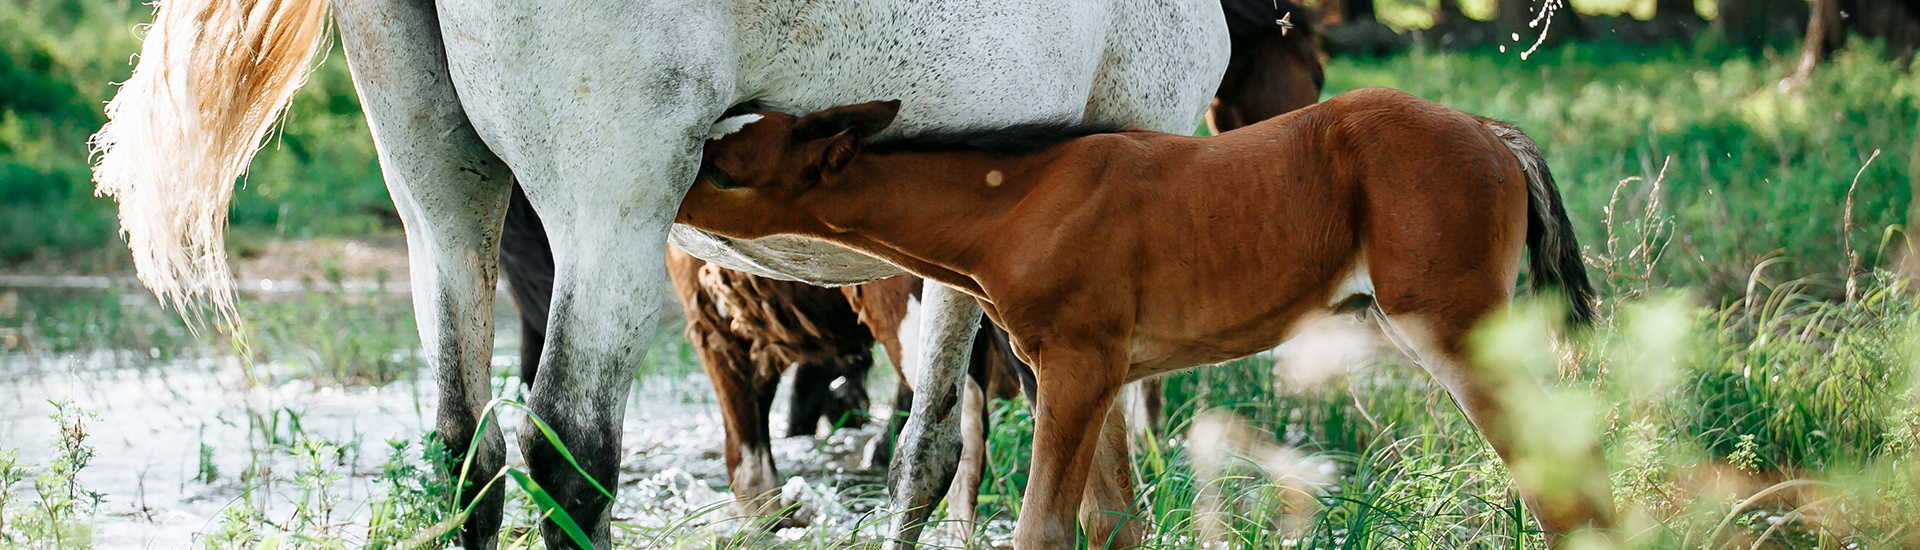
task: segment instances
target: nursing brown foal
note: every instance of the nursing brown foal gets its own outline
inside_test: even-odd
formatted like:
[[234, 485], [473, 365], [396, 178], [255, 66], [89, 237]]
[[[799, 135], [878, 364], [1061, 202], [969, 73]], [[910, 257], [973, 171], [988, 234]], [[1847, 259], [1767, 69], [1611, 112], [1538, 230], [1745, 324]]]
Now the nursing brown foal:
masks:
[[1468, 332], [1478, 321], [1509, 303], [1526, 249], [1534, 286], [1564, 292], [1575, 320], [1590, 321], [1592, 295], [1558, 191], [1535, 145], [1514, 127], [1450, 109], [1398, 91], [1367, 89], [1213, 138], [1056, 125], [925, 135], [866, 143], [891, 122], [899, 102], [872, 102], [801, 116], [754, 112], [715, 125], [738, 130], [708, 144], [700, 176], [684, 200], [677, 221], [740, 239], [793, 233], [856, 248], [976, 296], [1037, 375], [1035, 451], [1014, 544], [1024, 550], [1066, 547], [1074, 542], [1077, 509], [1094, 546], [1124, 547], [1139, 542], [1143, 529], [1132, 501], [1133, 482], [1114, 396], [1123, 383], [1160, 373], [1239, 358], [1273, 348], [1311, 319], [1350, 309], [1369, 311], [1447, 390], [1513, 471], [1529, 508], [1551, 533], [1611, 525], [1610, 487], [1597, 445], [1544, 438], [1526, 412], [1507, 405], [1546, 401], [1538, 384], [1525, 374], [1473, 363], [1466, 350]]

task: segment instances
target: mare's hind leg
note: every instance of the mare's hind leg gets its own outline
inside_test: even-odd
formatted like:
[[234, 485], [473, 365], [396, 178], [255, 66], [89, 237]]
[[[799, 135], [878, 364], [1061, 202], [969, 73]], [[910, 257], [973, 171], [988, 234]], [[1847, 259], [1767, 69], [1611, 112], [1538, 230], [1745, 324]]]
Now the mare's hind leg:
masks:
[[[654, 335], [665, 281], [664, 244], [678, 204], [693, 181], [710, 126], [734, 97], [736, 55], [731, 49], [707, 46], [730, 33], [725, 8], [713, 3], [596, 2], [554, 9], [541, 2], [421, 1], [443, 33], [451, 80], [476, 133], [512, 168], [549, 234], [556, 266], [545, 347], [527, 405], [553, 431], [551, 440], [540, 430], [519, 430], [530, 474], [558, 504], [560, 510], [583, 530], [594, 548], [611, 548], [611, 515], [626, 402]], [[542, 521], [542, 538], [555, 550], [580, 546], [556, 520]], [[398, 73], [391, 78], [427, 80], [432, 78]]]
[[[617, 482], [622, 421], [630, 388], [652, 342], [664, 280], [664, 240], [671, 210], [659, 207], [657, 220], [630, 219], [649, 209], [643, 205], [596, 204], [587, 197], [542, 198], [540, 186], [527, 185], [535, 206], [547, 212], [570, 212], [576, 218], [562, 221], [548, 215], [545, 220], [554, 246], [556, 268], [545, 350], [528, 398], [529, 412], [544, 420], [558, 440], [548, 438], [541, 430], [519, 430], [521, 447], [533, 479], [555, 497], [563, 511], [585, 531], [596, 549], [611, 546], [611, 507]], [[572, 538], [552, 520], [542, 523], [542, 535], [550, 548], [573, 548]], [[571, 204], [569, 208], [549, 203], [543, 201]]]
[[1472, 362], [1466, 342], [1475, 323], [1507, 302], [1506, 281], [1480, 281], [1467, 278], [1432, 277], [1420, 282], [1391, 280], [1375, 271], [1379, 305], [1387, 315], [1381, 327], [1397, 345], [1414, 352], [1419, 363], [1453, 396], [1456, 403], [1510, 469], [1526, 505], [1547, 532], [1565, 535], [1586, 527], [1611, 527], [1611, 490], [1601, 450], [1591, 438], [1569, 444], [1561, 439], [1585, 432], [1568, 426], [1544, 427], [1528, 420], [1530, 407], [1552, 406], [1544, 391], [1529, 373]]
[[[406, 228], [414, 304], [423, 348], [437, 375], [440, 398], [436, 428], [455, 462], [444, 466], [456, 469], [476, 437], [480, 439], [459, 502], [468, 503], [505, 460], [505, 445], [497, 422], [489, 422], [484, 433], [477, 433], [490, 393], [493, 306], [501, 225], [510, 190], [511, 173], [474, 132], [450, 82], [433, 3], [398, 0], [343, 0], [335, 2], [339, 31], [377, 148], [388, 188]], [[501, 521], [501, 492], [497, 486], [482, 497], [460, 536], [466, 548], [492, 548]]]
[[922, 365], [915, 383], [911, 413], [901, 431], [889, 471], [889, 489], [893, 514], [889, 518], [887, 532], [896, 535], [883, 546], [889, 550], [909, 548], [916, 542], [940, 495], [944, 494], [952, 482], [962, 445], [959, 436], [959, 416], [954, 409], [961, 403], [960, 384], [970, 360], [972, 344], [977, 334], [982, 310], [976, 299], [945, 286], [929, 282], [923, 290], [922, 325], [918, 335], [922, 342], [915, 364]]

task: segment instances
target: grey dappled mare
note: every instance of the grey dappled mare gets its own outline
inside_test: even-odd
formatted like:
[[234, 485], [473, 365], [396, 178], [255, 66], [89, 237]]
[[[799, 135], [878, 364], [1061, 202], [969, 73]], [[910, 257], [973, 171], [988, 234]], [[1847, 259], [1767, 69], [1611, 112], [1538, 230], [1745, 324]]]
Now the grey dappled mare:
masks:
[[[480, 437], [473, 470], [489, 476], [505, 462], [504, 442], [496, 423], [478, 430], [488, 400], [498, 246], [511, 180], [521, 182], [550, 234], [556, 269], [540, 372], [529, 394], [530, 410], [547, 421], [593, 480], [580, 476], [535, 429], [520, 432], [532, 475], [586, 531], [597, 548], [610, 544], [610, 499], [599, 491], [617, 487], [620, 429], [628, 385], [646, 353], [664, 284], [662, 244], [669, 238], [696, 256], [742, 271], [819, 283], [848, 284], [898, 273], [892, 266], [822, 243], [795, 240], [731, 242], [672, 226], [671, 218], [693, 176], [709, 126], [729, 106], [751, 100], [773, 109], [802, 112], [884, 97], [906, 102], [895, 131], [1079, 119], [1179, 133], [1196, 127], [1226, 65], [1228, 41], [1218, 0], [979, 0], [962, 2], [634, 0], [335, 0], [336, 18], [392, 196], [407, 228], [419, 329], [441, 381], [438, 428], [455, 450]], [[924, 513], [937, 493], [915, 484], [946, 464], [921, 457], [955, 457], [954, 415], [925, 414], [937, 406], [952, 406], [954, 392], [921, 391], [895, 461], [894, 507]], [[929, 287], [923, 350], [934, 354], [916, 388], [955, 388], [980, 314], [976, 301], [947, 289]], [[468, 548], [492, 547], [500, 516], [498, 491], [477, 509], [461, 539]], [[542, 525], [549, 548], [575, 546], [557, 525]], [[898, 514], [890, 532], [912, 540], [914, 514]]]

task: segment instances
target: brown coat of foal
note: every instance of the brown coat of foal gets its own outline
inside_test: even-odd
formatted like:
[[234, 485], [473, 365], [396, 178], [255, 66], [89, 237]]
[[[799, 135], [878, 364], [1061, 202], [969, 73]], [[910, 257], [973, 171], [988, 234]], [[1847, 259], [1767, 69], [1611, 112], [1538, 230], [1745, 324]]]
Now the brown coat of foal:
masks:
[[1532, 378], [1472, 363], [1465, 347], [1470, 328], [1511, 300], [1525, 248], [1532, 248], [1532, 282], [1566, 292], [1576, 321], [1591, 319], [1591, 293], [1560, 197], [1534, 144], [1515, 128], [1388, 89], [1366, 89], [1213, 138], [1063, 126], [1023, 127], [866, 143], [891, 122], [899, 102], [884, 101], [836, 108], [800, 117], [761, 112], [715, 125], [739, 129], [708, 145], [700, 177], [685, 198], [677, 221], [737, 239], [796, 233], [859, 249], [976, 296], [1037, 374], [1035, 451], [1014, 544], [1024, 550], [1067, 547], [1074, 541], [1077, 509], [1095, 546], [1125, 547], [1142, 539], [1124, 436], [1114, 397], [1123, 383], [1160, 373], [1242, 357], [1275, 347], [1310, 319], [1371, 301], [1385, 330], [1406, 343], [1511, 467], [1517, 460], [1546, 459], [1560, 475], [1535, 475], [1542, 467], [1515, 468], [1527, 505], [1549, 532], [1611, 525], [1610, 490], [1598, 446], [1538, 442], [1502, 403], [1546, 398]]

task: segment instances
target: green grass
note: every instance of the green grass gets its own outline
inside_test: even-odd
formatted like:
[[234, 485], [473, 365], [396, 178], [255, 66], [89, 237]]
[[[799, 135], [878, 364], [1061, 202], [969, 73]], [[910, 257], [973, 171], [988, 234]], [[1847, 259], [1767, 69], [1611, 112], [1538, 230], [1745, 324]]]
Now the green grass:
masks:
[[177, 317], [156, 307], [157, 303], [142, 291], [126, 293], [113, 289], [0, 289], [0, 351], [10, 351], [27, 358], [40, 359], [57, 357], [68, 354], [90, 354], [102, 352], [117, 363], [137, 365], [170, 358], [197, 345]]
[[[1764, 534], [1785, 548], [1906, 548], [1919, 541], [1909, 527], [1920, 520], [1920, 462], [1915, 462], [1920, 405], [1909, 349], [1915, 340], [1915, 304], [1900, 284], [1885, 278], [1855, 303], [1812, 302], [1784, 291], [1762, 295], [1763, 301], [1806, 303], [1801, 310], [1743, 318], [1743, 307], [1704, 308], [1669, 299], [1635, 300], [1611, 323], [1561, 354], [1526, 336], [1541, 333], [1547, 314], [1522, 314], [1519, 329], [1492, 339], [1505, 355], [1529, 356], [1558, 403], [1588, 402], [1612, 468], [1615, 497], [1624, 515], [1621, 548], [1747, 548]], [[1412, 364], [1389, 360], [1304, 392], [1276, 392], [1269, 360], [1249, 359], [1170, 375], [1169, 403], [1179, 403], [1157, 448], [1135, 457], [1154, 520], [1150, 548], [1192, 548], [1205, 538], [1195, 519], [1209, 510], [1227, 514], [1227, 548], [1532, 548], [1545, 541], [1517, 503], [1506, 469], [1441, 391]], [[1338, 472], [1301, 505], [1293, 490], [1261, 472], [1272, 465], [1250, 457], [1218, 479], [1197, 479], [1188, 434], [1195, 412], [1222, 411], [1241, 419], [1268, 439], [1306, 451]], [[1031, 421], [1021, 404], [1000, 404], [983, 517], [1011, 517], [1023, 483]], [[1819, 489], [1734, 511], [1740, 498], [1792, 478]], [[1209, 483], [1232, 495], [1218, 511], [1202, 506], [1195, 496]], [[1746, 487], [1718, 489], [1705, 479], [1719, 474]], [[1788, 518], [1769, 535], [1773, 516]]]
[[1856, 41], [1819, 70], [1803, 98], [1777, 94], [1774, 85], [1791, 71], [1788, 63], [1682, 49], [1578, 43], [1525, 60], [1492, 53], [1413, 54], [1378, 60], [1336, 58], [1326, 68], [1328, 95], [1363, 86], [1395, 87], [1458, 109], [1518, 124], [1539, 143], [1564, 194], [1581, 241], [1591, 248], [1601, 242], [1604, 209], [1618, 181], [1637, 175], [1645, 181], [1626, 191], [1625, 209], [1638, 212], [1646, 197], [1646, 184], [1667, 166], [1667, 207], [1675, 218], [1675, 238], [1654, 282], [1660, 286], [1692, 288], [1712, 303], [1743, 293], [1748, 276], [1761, 258], [1781, 250], [1787, 260], [1767, 272], [1778, 281], [1817, 275], [1819, 284], [1806, 290], [1820, 297], [1832, 297], [1846, 265], [1842, 226], [1848, 187], [1874, 150], [1883, 155], [1859, 177], [1851, 238], [1867, 266], [1889, 264], [1895, 248], [1879, 247], [1889, 227], [1904, 223], [1917, 151], [1914, 136], [1920, 116], [1920, 78], [1879, 57], [1880, 46]]
[[292, 368], [290, 375], [309, 379], [321, 384], [378, 385], [419, 376], [424, 362], [415, 351], [419, 347], [418, 332], [413, 322], [411, 304], [404, 296], [397, 297], [381, 294], [327, 294], [310, 292], [275, 301], [241, 301], [247, 350], [257, 362], [275, 362]]

